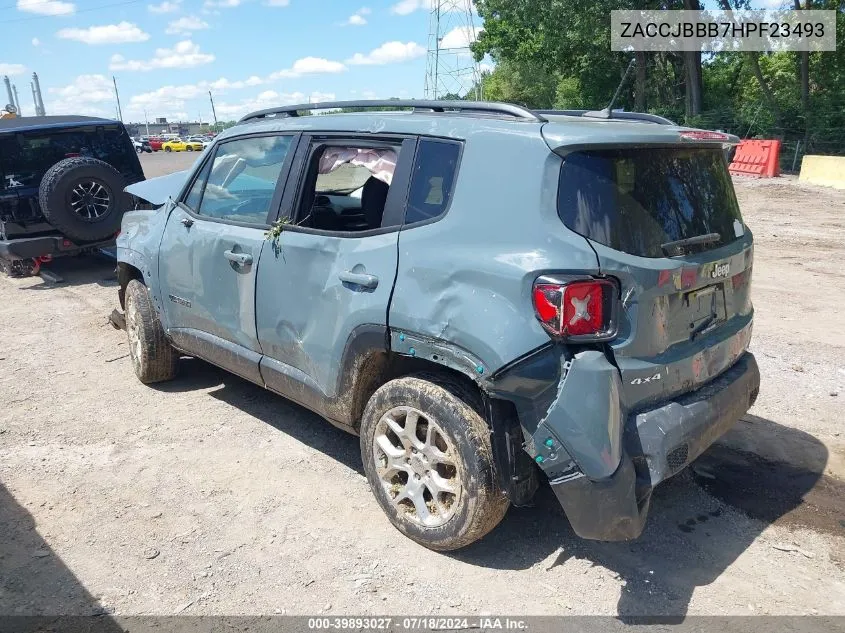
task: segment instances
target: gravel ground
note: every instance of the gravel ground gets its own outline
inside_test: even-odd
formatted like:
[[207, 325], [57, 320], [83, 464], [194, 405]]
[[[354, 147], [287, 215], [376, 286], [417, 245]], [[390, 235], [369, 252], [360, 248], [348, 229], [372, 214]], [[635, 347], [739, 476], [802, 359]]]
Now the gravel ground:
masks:
[[[750, 413], [693, 467], [656, 490], [644, 537], [629, 544], [594, 543], [575, 538], [551, 492], [542, 490], [534, 508], [512, 509], [502, 524], [480, 543], [454, 554], [431, 553], [398, 534], [379, 511], [362, 472], [357, 441], [302, 408], [202, 362], [186, 359], [176, 381], [152, 388], [141, 385], [132, 374], [124, 333], [113, 330], [106, 321], [117, 300], [112, 263], [96, 258], [56, 261], [51, 267], [67, 281], [55, 286], [38, 279], [0, 279], [0, 488], [0, 614], [174, 614], [407, 614], [509, 613], [532, 614], [845, 614], [845, 438], [841, 435], [845, 396], [845, 272], [845, 193], [780, 179], [736, 181], [744, 214], [756, 237], [754, 281], [757, 315], [753, 345], [764, 378], [760, 398]], [[148, 177], [186, 167], [196, 155], [143, 155]]]

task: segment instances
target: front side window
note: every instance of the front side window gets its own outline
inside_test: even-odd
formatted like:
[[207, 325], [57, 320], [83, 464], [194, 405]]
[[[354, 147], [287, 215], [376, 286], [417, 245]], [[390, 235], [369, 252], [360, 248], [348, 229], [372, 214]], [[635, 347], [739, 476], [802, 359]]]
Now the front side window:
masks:
[[265, 224], [278, 179], [292, 142], [292, 136], [275, 136], [271, 137], [254, 137], [224, 142], [218, 146], [213, 159], [203, 170], [183, 202], [197, 214], [211, 218], [254, 224]]

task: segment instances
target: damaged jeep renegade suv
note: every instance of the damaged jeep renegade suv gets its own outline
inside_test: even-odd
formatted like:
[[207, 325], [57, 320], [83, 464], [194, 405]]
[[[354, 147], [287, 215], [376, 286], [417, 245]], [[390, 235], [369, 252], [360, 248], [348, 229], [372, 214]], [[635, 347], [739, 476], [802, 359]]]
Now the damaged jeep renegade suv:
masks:
[[[135, 373], [145, 383], [174, 378], [181, 354], [202, 358], [311, 409], [334, 424], [359, 435], [364, 469], [378, 503], [399, 531], [433, 550], [457, 549], [482, 537], [500, 522], [510, 504], [528, 504], [542, 480], [550, 483], [577, 535], [590, 539], [627, 540], [642, 533], [653, 488], [688, 465], [750, 409], [758, 393], [759, 373], [749, 347], [753, 312], [750, 297], [753, 237], [742, 221], [722, 149], [736, 137], [686, 128], [649, 114], [576, 111], [535, 112], [504, 103], [390, 101], [311, 104], [255, 112], [219, 137], [190, 171], [126, 188], [159, 208], [126, 213], [118, 243], [120, 295]], [[345, 107], [406, 109], [306, 116], [310, 111]]]

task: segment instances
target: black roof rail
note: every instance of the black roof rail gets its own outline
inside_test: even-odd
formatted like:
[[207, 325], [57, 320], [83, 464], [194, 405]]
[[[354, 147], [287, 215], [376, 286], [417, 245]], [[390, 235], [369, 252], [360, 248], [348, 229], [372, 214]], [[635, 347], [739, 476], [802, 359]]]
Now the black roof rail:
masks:
[[611, 112], [604, 110], [597, 111], [581, 110], [534, 110], [541, 115], [553, 115], [576, 116], [594, 119], [605, 120], [635, 120], [653, 123], [663, 125], [677, 125], [676, 123], [664, 117], [658, 115], [647, 113], [619, 111], [615, 110]]
[[439, 113], [450, 111], [460, 112], [503, 115], [522, 120], [528, 120], [538, 122], [547, 121], [541, 114], [513, 104], [494, 102], [488, 102], [445, 100], [357, 100], [355, 101], [343, 101], [312, 103], [275, 107], [252, 112], [240, 119], [239, 123], [279, 116], [284, 117], [296, 117], [300, 111], [320, 110], [346, 108], [384, 108], [388, 107], [405, 108], [412, 108], [416, 111], [428, 111]]

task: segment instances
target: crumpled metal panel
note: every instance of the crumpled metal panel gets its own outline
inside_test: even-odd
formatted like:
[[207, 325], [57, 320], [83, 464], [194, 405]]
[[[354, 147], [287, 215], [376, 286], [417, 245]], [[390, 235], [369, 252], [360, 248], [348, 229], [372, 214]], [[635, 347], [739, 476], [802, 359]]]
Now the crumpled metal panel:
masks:
[[145, 210], [133, 211], [125, 213], [122, 220], [121, 231], [116, 240], [116, 259], [137, 269], [142, 273], [145, 283], [150, 290], [154, 305], [159, 315], [163, 318], [163, 308], [158, 280], [158, 249], [170, 210], [169, 205], [155, 210]]
[[576, 354], [569, 362], [562, 356], [563, 370], [556, 397], [538, 426], [526, 448], [548, 475], [553, 478], [559, 476], [573, 461], [589, 479], [603, 479], [613, 474], [619, 466], [622, 453], [622, 434], [625, 414], [620, 401], [620, 381], [618, 372], [602, 353], [597, 351], [586, 351]]
[[584, 238], [568, 230], [558, 218], [556, 204], [560, 158], [550, 152], [535, 126], [516, 132], [512, 123], [507, 153], [503, 152], [501, 131], [493, 133], [480, 122], [468, 136], [450, 209], [442, 219], [429, 224], [403, 229], [400, 234], [398, 272], [390, 312], [389, 327], [445, 341], [470, 352], [489, 373], [549, 341], [548, 335], [535, 318], [531, 296], [532, 286], [538, 276], [548, 272], [598, 273], [597, 258]]

